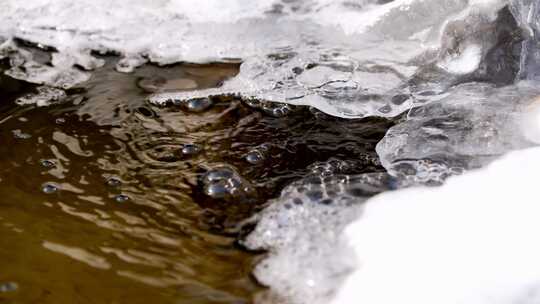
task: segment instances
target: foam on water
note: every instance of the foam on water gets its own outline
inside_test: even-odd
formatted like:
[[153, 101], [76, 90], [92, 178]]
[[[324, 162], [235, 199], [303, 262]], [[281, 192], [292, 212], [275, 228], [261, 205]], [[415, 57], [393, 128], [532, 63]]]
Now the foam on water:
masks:
[[348, 249], [342, 234], [343, 228], [361, 214], [362, 207], [361, 203], [373, 194], [390, 189], [395, 183], [387, 174], [376, 173], [353, 176], [335, 174], [326, 177], [316, 174], [287, 186], [279, 199], [272, 202], [268, 208], [258, 215], [258, 223], [255, 230], [248, 236], [244, 243], [248, 248], [269, 250], [268, 257], [255, 267], [255, 275], [260, 282], [272, 287], [272, 297], [267, 294], [256, 302], [265, 303], [276, 296], [287, 303], [329, 303], [335, 290], [345, 280], [345, 275], [352, 271], [356, 265], [353, 252]]

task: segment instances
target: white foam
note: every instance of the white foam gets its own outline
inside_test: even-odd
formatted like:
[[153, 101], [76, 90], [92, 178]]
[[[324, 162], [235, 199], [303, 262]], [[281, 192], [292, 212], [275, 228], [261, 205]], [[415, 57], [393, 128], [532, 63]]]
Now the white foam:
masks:
[[[261, 283], [271, 287], [270, 293], [275, 294], [285, 303], [328, 304], [336, 289], [343, 281], [348, 273], [354, 269], [355, 263], [353, 252], [345, 244], [342, 234], [343, 228], [360, 214], [363, 201], [371, 194], [388, 189], [388, 176], [384, 174], [368, 174], [360, 176], [343, 176], [335, 175], [331, 177], [312, 176], [294, 183], [286, 188], [279, 199], [272, 202], [258, 217], [259, 221], [255, 229], [243, 243], [251, 249], [268, 249], [268, 255], [256, 268], [254, 274]], [[259, 303], [275, 303], [266, 296], [256, 302]]]

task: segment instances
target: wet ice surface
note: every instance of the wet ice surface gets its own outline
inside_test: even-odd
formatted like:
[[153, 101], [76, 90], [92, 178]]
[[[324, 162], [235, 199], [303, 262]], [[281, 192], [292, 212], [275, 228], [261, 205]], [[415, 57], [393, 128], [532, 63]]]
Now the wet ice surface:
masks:
[[393, 175], [399, 178], [408, 180], [412, 183], [442, 183], [447, 176], [462, 173], [467, 170], [479, 168], [506, 152], [533, 146], [536, 135], [527, 136], [527, 129], [532, 130], [536, 126], [524, 125], [525, 118], [534, 106], [534, 98], [540, 94], [540, 87], [534, 82], [521, 82], [513, 86], [497, 88], [490, 84], [474, 83], [457, 86], [448, 91], [445, 98], [425, 106], [411, 109], [402, 122], [391, 128], [377, 147], [377, 152], [385, 168]]
[[[467, 171], [485, 166], [504, 153], [539, 144], [538, 118], [539, 4], [536, 0], [510, 0], [278, 1], [118, 1], [112, 4], [101, 1], [32, 1], [27, 4], [12, 0], [0, 3], [0, 56], [9, 59], [11, 67], [5, 74], [46, 86], [34, 96], [23, 97], [19, 102], [46, 105], [62, 99], [62, 94], [49, 87], [74, 90], [105, 62], [90, 51], [118, 53], [124, 58], [117, 63], [117, 71], [129, 72], [148, 61], [158, 63], [215, 61], [241, 63], [238, 76], [225, 80], [216, 88], [195, 88], [188, 79], [146, 78], [138, 82], [152, 104], [178, 108], [195, 113], [209, 109], [215, 101], [239, 98], [262, 113], [280, 119], [295, 111], [295, 105], [310, 105], [331, 115], [350, 118], [371, 116], [398, 117], [397, 123], [377, 146], [377, 153], [388, 174], [354, 175], [331, 160], [312, 172], [304, 170], [256, 219], [260, 222], [244, 243], [248, 247], [268, 250], [268, 257], [254, 271], [259, 281], [272, 287], [273, 291], [259, 298], [259, 302], [287, 301], [294, 303], [328, 303], [348, 273], [361, 281], [350, 279], [336, 303], [354, 303], [356, 290], [365, 282], [377, 284], [378, 277], [395, 274], [384, 270], [362, 273], [362, 243], [349, 242], [340, 232], [358, 216], [361, 222], [352, 227], [363, 227], [364, 205], [381, 204], [378, 216], [367, 235], [376, 262], [401, 261], [399, 246], [386, 255], [383, 247], [376, 247], [377, 239], [392, 228], [396, 207], [384, 208], [385, 204], [411, 194], [411, 200], [429, 190], [415, 189], [367, 200], [378, 192], [419, 185], [440, 185], [450, 176], [466, 173], [464, 179], [483, 190], [489, 179], [467, 177]], [[531, 262], [532, 272], [514, 282], [508, 272], [475, 272], [465, 289], [448, 290], [436, 287], [431, 295], [412, 287], [404, 292], [410, 301], [433, 301], [435, 295], [468, 303], [481, 303], [488, 298], [503, 303], [531, 303], [535, 301], [536, 264]], [[447, 237], [464, 241], [442, 245], [467, 247], [467, 229], [450, 229], [471, 211], [471, 218], [484, 218], [485, 206], [479, 203], [470, 209], [452, 202], [487, 202], [456, 180], [453, 185], [432, 192], [434, 200], [456, 217], [454, 222], [440, 221], [439, 230], [452, 232]], [[253, 189], [235, 169], [221, 164], [210, 169], [202, 187], [206, 195], [228, 201], [249, 196]], [[168, 138], [164, 144], [143, 156], [152, 164], [156, 161], [173, 163], [184, 154], [198, 154], [198, 146], [182, 146], [182, 153], [171, 151]], [[242, 161], [265, 168], [271, 146], [244, 146]], [[502, 213], [488, 214], [487, 225], [506, 220], [519, 222], [522, 210], [536, 212], [521, 195], [523, 206], [506, 219]], [[482, 174], [494, 174], [502, 196], [522, 190], [518, 187], [506, 187], [505, 170], [491, 169]], [[497, 293], [483, 285], [482, 273], [494, 274], [494, 281], [509, 287], [509, 294]], [[364, 292], [364, 299], [372, 303], [395, 303], [394, 299]], [[433, 209], [405, 201], [404, 206], [411, 205], [411, 218]], [[423, 256], [425, 248], [421, 244], [410, 249], [412, 260]], [[392, 285], [374, 285], [372, 292], [382, 289], [400, 290], [399, 281]], [[527, 250], [527, 243], [513, 243], [509, 233], [500, 241]], [[111, 119], [104, 105], [98, 124], [108, 124]], [[462, 266], [476, 263], [477, 255], [464, 256]], [[467, 288], [483, 290], [478, 297], [466, 297]], [[435, 252], [433, 257], [445, 262], [452, 258], [443, 252]], [[395, 222], [412, 229], [414, 224], [398, 216]], [[17, 128], [12, 134], [21, 139], [31, 135]], [[427, 273], [435, 279], [452, 270], [444, 268], [440, 273]], [[442, 201], [446, 189], [459, 194]], [[494, 259], [487, 259], [487, 267], [496, 267]], [[42, 48], [29, 50], [25, 41]], [[478, 233], [479, 239], [490, 238], [492, 234]], [[281, 101], [292, 105], [274, 105], [268, 101]], [[411, 279], [409, 288], [424, 281]], [[455, 272], [456, 277], [469, 276], [466, 272]], [[303, 160], [299, 156], [287, 164]], [[298, 150], [284, 156], [299, 155]], [[506, 276], [511, 281], [497, 280]], [[532, 289], [521, 290], [522, 285]]]
[[[119, 70], [128, 71], [147, 61], [165, 64], [175, 62], [242, 61], [241, 71], [238, 76], [224, 83], [220, 88], [189, 93], [157, 94], [150, 99], [156, 103], [216, 95], [234, 95], [249, 99], [259, 99], [311, 105], [333, 115], [346, 117], [393, 116], [400, 114], [413, 104], [426, 102], [425, 93], [436, 94], [451, 85], [471, 77], [491, 77], [492, 73], [481, 67], [503, 40], [500, 11], [507, 1], [430, 0], [426, 1], [399, 0], [380, 3], [376, 1], [258, 1], [254, 4], [237, 0], [224, 3], [206, 0], [204, 5], [190, 1], [128, 2], [120, 1], [111, 6], [107, 1], [35, 1], [30, 4], [8, 1], [2, 3], [0, 35], [7, 40], [1, 48], [1, 54], [10, 58], [13, 66], [7, 73], [17, 78], [59, 87], [70, 87], [87, 79], [89, 71], [104, 63], [91, 55], [90, 50], [119, 52], [125, 58], [118, 65]], [[14, 46], [13, 37], [56, 49], [48, 65]]]

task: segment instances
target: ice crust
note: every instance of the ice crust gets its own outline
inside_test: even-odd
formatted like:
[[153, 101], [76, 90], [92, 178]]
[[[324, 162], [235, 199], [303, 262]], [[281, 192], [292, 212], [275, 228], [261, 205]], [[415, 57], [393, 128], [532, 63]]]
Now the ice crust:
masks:
[[391, 175], [407, 180], [411, 183], [441, 183], [449, 176], [486, 165], [495, 158], [507, 152], [532, 146], [537, 143], [536, 135], [528, 134], [537, 127], [524, 123], [535, 105], [535, 98], [540, 95], [540, 87], [536, 82], [522, 81], [513, 86], [497, 88], [490, 84], [470, 83], [457, 86], [448, 91], [445, 98], [427, 105], [410, 110], [402, 122], [391, 128], [377, 146], [377, 152], [383, 165]]
[[[257, 1], [235, 0], [224, 1], [212, 0], [109, 1], [101, 0], [36, 0], [30, 1], [7, 0], [0, 2], [0, 35], [11, 51], [0, 51], [13, 62], [10, 75], [33, 82], [58, 87], [71, 87], [89, 78], [85, 71], [98, 67], [104, 63], [91, 55], [90, 51], [119, 53], [123, 58], [118, 65], [119, 71], [129, 71], [148, 61], [164, 64], [179, 62], [242, 61], [241, 71], [238, 76], [224, 83], [221, 88], [188, 93], [184, 92], [156, 95], [150, 99], [157, 104], [172, 99], [186, 99], [211, 95], [236, 95], [246, 98], [310, 105], [330, 114], [343, 117], [396, 116], [419, 102], [426, 102], [425, 92], [442, 92], [450, 85], [467, 80], [469, 74], [482, 74], [481, 67], [489, 53], [500, 41], [495, 22], [502, 7], [507, 4], [508, 0], [401, 0], [387, 1], [365, 0], [311, 0], [295, 1], [263, 0]], [[13, 37], [56, 50], [50, 65], [44, 65], [22, 51], [13, 50]]]

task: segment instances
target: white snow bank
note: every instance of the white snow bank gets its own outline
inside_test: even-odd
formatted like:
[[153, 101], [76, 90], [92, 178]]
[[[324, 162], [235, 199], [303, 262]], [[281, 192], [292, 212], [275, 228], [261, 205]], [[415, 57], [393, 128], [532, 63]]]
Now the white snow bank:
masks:
[[437, 188], [414, 188], [378, 195], [367, 202], [360, 218], [346, 229], [346, 235], [357, 256], [358, 268], [347, 280], [332, 303], [341, 304], [356, 303], [383, 304], [405, 303], [426, 304], [535, 304], [540, 302], [540, 245], [537, 241], [540, 228], [540, 203], [538, 199], [538, 175], [540, 171], [540, 148], [531, 148], [514, 152], [493, 163], [486, 168], [449, 179], [444, 186]]

